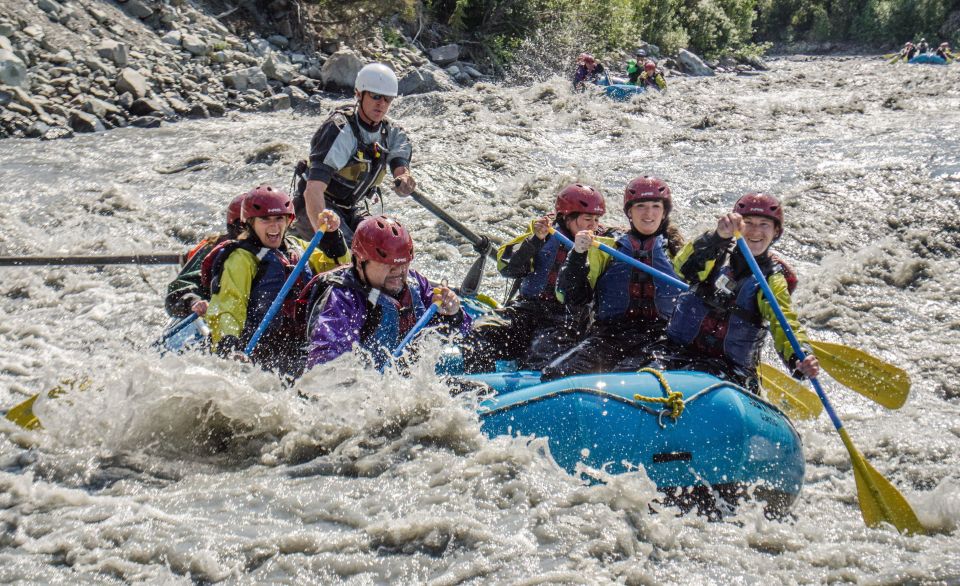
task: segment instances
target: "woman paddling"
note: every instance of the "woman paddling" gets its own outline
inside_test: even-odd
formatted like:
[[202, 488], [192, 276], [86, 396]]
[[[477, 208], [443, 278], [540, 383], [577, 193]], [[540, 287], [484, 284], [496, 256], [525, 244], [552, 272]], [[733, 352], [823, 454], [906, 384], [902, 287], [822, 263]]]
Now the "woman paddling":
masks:
[[[261, 186], [248, 193], [243, 201], [242, 214], [245, 230], [236, 240], [223, 243], [209, 255], [203, 266], [204, 279], [213, 294], [207, 312], [207, 319], [212, 331], [213, 348], [220, 356], [245, 359], [242, 352], [306, 248], [306, 242], [286, 234], [295, 217], [292, 200], [286, 193], [267, 186]], [[326, 225], [326, 233], [309, 259], [309, 265], [287, 297], [282, 308], [265, 332], [250, 357], [253, 362], [285, 375], [297, 376], [304, 370], [303, 327], [295, 318], [298, 292], [313, 274], [333, 269], [350, 258], [343, 235], [339, 230], [340, 218], [329, 209], [320, 213], [320, 221]]]
[[674, 260], [675, 269], [692, 287], [681, 295], [666, 330], [669, 342], [655, 349], [656, 367], [667, 369], [701, 370], [720, 376], [754, 391], [758, 389], [757, 370], [761, 351], [768, 329], [773, 335], [774, 347], [787, 365], [799, 375], [814, 377], [819, 373], [819, 365], [812, 351], [806, 347], [807, 358], [799, 363], [786, 337], [742, 254], [735, 245], [734, 235], [737, 231], [743, 234], [754, 257], [802, 345], [808, 345], [808, 339], [791, 307], [789, 287], [782, 265], [771, 255], [770, 246], [783, 235], [783, 207], [777, 198], [767, 194], [749, 193], [737, 200], [731, 213], [720, 216], [715, 230], [704, 234], [684, 247]]
[[[575, 245], [561, 270], [557, 286], [558, 295], [574, 310], [593, 304], [594, 321], [582, 342], [550, 363], [543, 371], [544, 380], [577, 374], [635, 367], [645, 360], [647, 347], [661, 337], [667, 320], [672, 313], [679, 290], [654, 279], [592, 246], [596, 236], [589, 229], [576, 233]], [[671, 191], [665, 181], [655, 177], [643, 176], [631, 180], [624, 190], [623, 210], [630, 222], [630, 229], [609, 239], [600, 238], [604, 243], [673, 277], [672, 254], [682, 246], [681, 236], [671, 225], [669, 217], [672, 207]]]

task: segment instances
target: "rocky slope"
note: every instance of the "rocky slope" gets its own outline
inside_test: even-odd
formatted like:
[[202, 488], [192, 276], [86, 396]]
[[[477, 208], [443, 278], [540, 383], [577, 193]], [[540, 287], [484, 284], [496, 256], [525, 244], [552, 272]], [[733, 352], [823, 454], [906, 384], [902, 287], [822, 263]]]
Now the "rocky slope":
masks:
[[453, 87], [483, 77], [474, 67], [456, 61], [459, 52], [455, 45], [433, 56], [450, 71], [441, 69], [413, 46], [389, 46], [378, 38], [355, 50], [339, 48], [336, 42], [322, 45], [328, 52], [300, 51], [297, 43], [278, 33], [263, 37], [249, 31], [242, 38], [200, 4], [151, 0], [0, 0], [0, 138], [25, 136], [52, 139], [130, 125], [152, 127], [184, 117], [197, 118], [223, 115], [227, 110], [267, 111], [316, 105], [320, 100], [311, 98], [323, 92], [350, 90], [357, 71], [367, 60], [384, 60], [401, 74], [401, 91], [408, 94]]

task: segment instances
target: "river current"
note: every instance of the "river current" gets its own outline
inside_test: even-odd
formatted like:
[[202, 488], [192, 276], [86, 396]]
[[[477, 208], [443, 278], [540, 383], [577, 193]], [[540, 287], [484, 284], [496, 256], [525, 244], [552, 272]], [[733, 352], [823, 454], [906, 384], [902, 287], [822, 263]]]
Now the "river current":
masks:
[[[827, 391], [859, 450], [910, 501], [930, 534], [904, 537], [889, 527], [866, 528], [861, 519], [849, 457], [827, 417], [798, 423], [807, 462], [806, 485], [788, 520], [770, 521], [752, 504], [720, 523], [683, 515], [654, 502], [658, 495], [642, 470], [592, 486], [556, 467], [543, 439], [485, 437], [469, 394], [452, 397], [424, 360], [409, 377], [369, 372], [351, 355], [312, 371], [291, 389], [250, 366], [195, 354], [159, 357], [150, 346], [166, 322], [161, 299], [174, 267], [0, 268], [0, 404], [8, 407], [68, 379], [91, 381], [91, 390], [36, 404], [44, 429], [30, 432], [0, 421], [0, 581], [34, 583], [318, 583], [545, 584], [960, 583], [960, 209], [960, 66], [886, 66], [878, 58], [787, 58], [772, 60], [771, 71], [749, 76], [671, 79], [669, 91], [619, 103], [570, 91], [559, 77], [526, 86], [479, 85], [461, 91], [399, 98], [390, 110], [414, 141], [414, 168], [423, 192], [475, 231], [506, 238], [552, 206], [552, 195], [570, 180], [589, 182], [606, 193], [611, 223], [619, 223], [622, 188], [635, 175], [656, 174], [674, 189], [674, 219], [689, 238], [697, 235], [746, 190], [765, 190], [784, 198], [787, 232], [775, 247], [799, 269], [796, 306], [812, 337], [862, 348], [906, 369], [914, 382], [909, 402], [890, 412], [824, 377]], [[107, 254], [184, 250], [219, 226], [230, 197], [263, 182], [286, 187], [322, 116], [285, 112], [180, 123], [154, 130], [124, 129], [53, 142], [0, 140], [0, 255]], [[407, 222], [418, 246], [415, 267], [432, 278], [459, 282], [473, 258], [471, 248], [415, 202], [388, 194], [383, 209]], [[500, 298], [506, 283], [489, 271], [483, 289]], [[439, 354], [439, 343], [427, 342], [427, 356]]]

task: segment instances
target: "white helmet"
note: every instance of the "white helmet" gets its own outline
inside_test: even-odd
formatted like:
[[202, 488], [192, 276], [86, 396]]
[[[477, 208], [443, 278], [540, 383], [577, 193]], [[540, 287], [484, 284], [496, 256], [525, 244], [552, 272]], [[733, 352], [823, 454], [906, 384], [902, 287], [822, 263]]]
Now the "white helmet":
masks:
[[387, 66], [381, 63], [372, 63], [364, 66], [357, 74], [355, 85], [355, 90], [360, 93], [365, 91], [387, 96], [394, 97], [398, 96], [398, 81], [394, 72]]

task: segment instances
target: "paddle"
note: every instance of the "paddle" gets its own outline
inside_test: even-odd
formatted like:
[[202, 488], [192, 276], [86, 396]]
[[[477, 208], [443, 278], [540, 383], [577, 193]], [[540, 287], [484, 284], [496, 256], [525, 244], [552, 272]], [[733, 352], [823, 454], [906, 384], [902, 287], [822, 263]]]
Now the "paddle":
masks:
[[[440, 300], [435, 300], [401, 341], [399, 345], [392, 351], [392, 356], [395, 360], [400, 357], [404, 349], [408, 344], [427, 324], [439, 310]], [[435, 288], [434, 291], [435, 294], [439, 293], [439, 288]]]
[[[684, 291], [689, 290], [689, 285], [638, 260], [620, 252], [606, 245], [594, 240], [592, 245], [607, 254], [630, 265], [635, 268], [666, 284]], [[564, 235], [558, 232], [551, 226], [549, 230], [552, 235], [560, 240], [563, 245], [572, 250], [575, 244]]]
[[251, 355], [261, 337], [280, 309], [284, 301], [300, 275], [309, 261], [310, 256], [325, 234], [326, 226], [321, 217], [321, 224], [281, 289], [272, 303], [267, 312], [248, 343], [244, 351], [247, 356]]
[[162, 345], [165, 341], [179, 333], [197, 319], [200, 317], [197, 313], [192, 313], [184, 318], [166, 331], [155, 345]]
[[185, 256], [180, 253], [157, 253], [155, 254], [114, 255], [106, 256], [0, 256], [0, 266], [52, 266], [85, 265], [99, 266], [123, 264], [149, 265], [182, 264]]
[[811, 342], [812, 347], [823, 369], [840, 383], [883, 406], [892, 409], [898, 409], [905, 403], [910, 389], [910, 380], [906, 372], [863, 351], [836, 343], [820, 342]]
[[491, 245], [500, 246], [502, 243], [497, 239], [485, 236], [479, 236], [447, 213], [424, 195], [418, 191], [415, 191], [409, 195], [415, 201], [451, 227], [471, 243], [478, 254], [486, 254], [496, 261], [496, 254]]
[[[40, 395], [39, 393], [32, 396], [26, 400], [16, 405], [6, 412], [5, 417], [19, 426], [26, 429], [31, 430], [36, 429], [41, 427], [40, 421], [33, 412], [33, 406]], [[73, 390], [87, 391], [93, 382], [89, 379], [85, 378], [79, 381], [75, 379], [62, 380], [60, 384], [47, 392], [48, 398], [54, 398], [66, 394], [68, 390], [63, 386], [68, 386]]]
[[798, 381], [769, 364], [761, 363], [757, 369], [761, 382], [762, 387], [766, 390], [768, 400], [780, 408], [792, 419], [816, 419], [822, 411], [823, 407], [817, 395], [802, 385]]
[[[901, 532], [923, 534], [924, 529], [909, 504], [896, 488], [873, 468], [856, 448], [835, 412], [817, 378], [811, 378], [810, 381], [849, 453], [852, 462], [862, 516], [867, 526], [874, 527], [884, 522], [892, 524]], [[735, 235], [737, 244], [774, 312], [798, 359], [803, 360], [806, 356], [769, 285], [752, 254], [745, 240], [738, 231]]]

